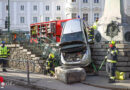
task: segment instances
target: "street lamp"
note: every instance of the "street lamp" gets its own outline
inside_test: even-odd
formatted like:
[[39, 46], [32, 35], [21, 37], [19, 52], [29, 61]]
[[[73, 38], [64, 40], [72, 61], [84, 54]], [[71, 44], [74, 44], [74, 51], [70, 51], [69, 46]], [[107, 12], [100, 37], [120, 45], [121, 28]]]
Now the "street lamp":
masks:
[[8, 0], [8, 34], [10, 31], [10, 1]]
[[8, 0], [8, 37], [9, 39], [8, 39], [10, 43], [10, 1], [11, 0]]

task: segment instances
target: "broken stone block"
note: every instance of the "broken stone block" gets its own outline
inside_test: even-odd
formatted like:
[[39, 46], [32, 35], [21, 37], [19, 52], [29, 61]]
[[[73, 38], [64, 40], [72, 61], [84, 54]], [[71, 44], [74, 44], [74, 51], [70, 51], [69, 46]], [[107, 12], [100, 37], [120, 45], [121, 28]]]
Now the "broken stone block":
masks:
[[79, 67], [65, 66], [58, 66], [60, 67], [56, 67], [55, 70], [55, 75], [58, 80], [63, 81], [63, 82], [68, 84], [77, 82], [84, 81], [86, 78], [86, 73], [84, 69]]

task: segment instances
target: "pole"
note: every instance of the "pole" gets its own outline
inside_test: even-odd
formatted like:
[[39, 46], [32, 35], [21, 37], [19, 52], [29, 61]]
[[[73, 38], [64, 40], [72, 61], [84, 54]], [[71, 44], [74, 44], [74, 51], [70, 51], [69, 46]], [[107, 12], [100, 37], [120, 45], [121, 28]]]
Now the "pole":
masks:
[[9, 31], [10, 33], [10, 1], [8, 0], [8, 32], [10, 35]]
[[8, 0], [8, 37], [9, 43], [11, 39], [10, 38], [10, 0]]
[[27, 59], [27, 81], [29, 85], [30, 83], [30, 78], [29, 67], [29, 61]]

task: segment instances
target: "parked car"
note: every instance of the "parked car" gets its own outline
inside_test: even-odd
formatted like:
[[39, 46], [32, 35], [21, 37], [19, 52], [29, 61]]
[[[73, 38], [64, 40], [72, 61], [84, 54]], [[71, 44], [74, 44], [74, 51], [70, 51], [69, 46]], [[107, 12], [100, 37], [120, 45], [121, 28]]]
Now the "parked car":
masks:
[[75, 65], [86, 66], [90, 64], [91, 62], [91, 54], [90, 47], [87, 41], [86, 25], [84, 21], [80, 19], [72, 19], [74, 20], [67, 21], [64, 26], [62, 32], [60, 45], [61, 57], [61, 62], [65, 65]]

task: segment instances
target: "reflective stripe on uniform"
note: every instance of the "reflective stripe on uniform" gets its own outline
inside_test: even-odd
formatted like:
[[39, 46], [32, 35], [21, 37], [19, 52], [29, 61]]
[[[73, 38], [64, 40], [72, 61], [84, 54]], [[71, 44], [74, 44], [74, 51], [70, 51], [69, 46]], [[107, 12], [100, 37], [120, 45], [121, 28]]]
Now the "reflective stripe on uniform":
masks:
[[111, 54], [114, 54], [115, 51], [113, 50], [112, 49]]
[[111, 54], [115, 54], [114, 53], [118, 54], [118, 51], [117, 50], [113, 50], [112, 49]]
[[107, 59], [107, 62], [113, 63], [117, 63], [117, 61], [113, 60], [111, 60]]
[[118, 50], [115, 50], [116, 54], [118, 54]]
[[89, 36], [93, 36], [95, 35], [89, 34]]
[[50, 73], [54, 75], [55, 74], [54, 71], [50, 70]]
[[116, 77], [112, 76], [109, 78], [114, 80], [115, 78]]

